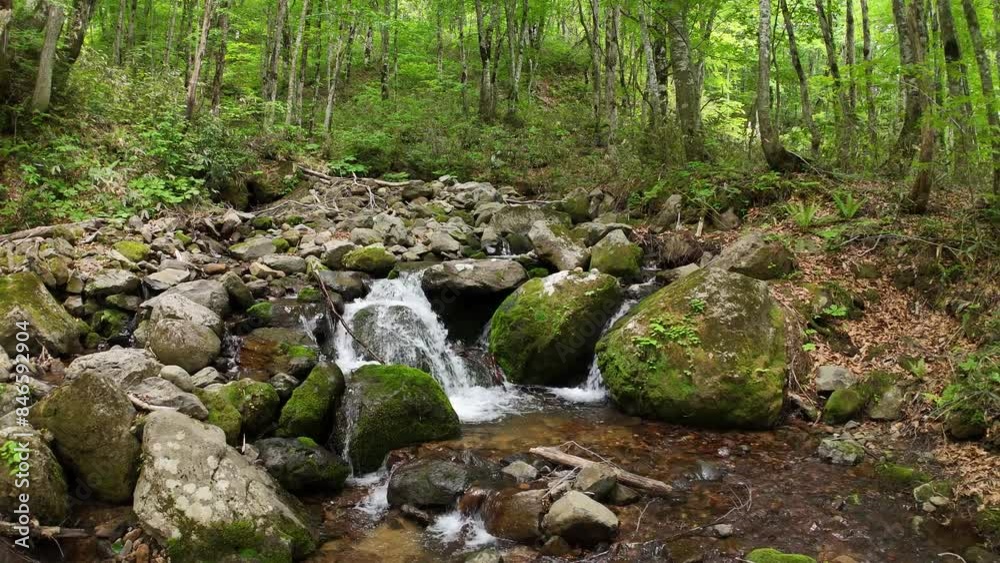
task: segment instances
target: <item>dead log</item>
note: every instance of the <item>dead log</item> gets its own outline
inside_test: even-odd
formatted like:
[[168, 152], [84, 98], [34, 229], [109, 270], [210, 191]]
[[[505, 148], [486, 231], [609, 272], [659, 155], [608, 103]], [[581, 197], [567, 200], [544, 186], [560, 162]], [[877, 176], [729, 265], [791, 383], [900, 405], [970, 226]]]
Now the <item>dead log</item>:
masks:
[[372, 182], [377, 185], [383, 187], [395, 188], [404, 187], [410, 185], [411, 181], [406, 181], [394, 182], [377, 179], [373, 179]]
[[[673, 493], [673, 488], [666, 483], [631, 473], [614, 466], [609, 466], [616, 474], [619, 481], [634, 488], [656, 495], [668, 495]], [[566, 453], [554, 447], [537, 447], [529, 449], [530, 453], [552, 462], [572, 467], [581, 468], [600, 463]]]
[[295, 167], [305, 175], [317, 178], [326, 182], [332, 183], [336, 181], [337, 178], [321, 172], [299, 165]]
[[95, 219], [75, 223], [44, 226], [36, 227], [3, 235], [0, 235], [0, 242], [16, 241], [31, 238], [48, 238], [54, 235], [66, 232], [68, 228], [78, 227], [88, 231], [99, 228], [105, 224], [105, 220]]
[[[55, 526], [41, 526], [33, 524], [29, 526], [29, 536], [36, 538], [48, 539], [71, 538], [86, 538], [92, 535], [88, 530], [76, 528], [66, 528]], [[15, 538], [23, 536], [18, 529], [21, 527], [9, 522], [0, 522], [0, 536]]]

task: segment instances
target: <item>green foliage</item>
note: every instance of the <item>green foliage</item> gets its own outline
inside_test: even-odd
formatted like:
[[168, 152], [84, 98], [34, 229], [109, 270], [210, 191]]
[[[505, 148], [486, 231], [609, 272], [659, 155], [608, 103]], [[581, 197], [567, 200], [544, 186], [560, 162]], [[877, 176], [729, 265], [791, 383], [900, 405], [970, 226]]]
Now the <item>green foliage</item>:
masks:
[[785, 209], [789, 216], [800, 229], [806, 230], [813, 226], [816, 221], [820, 206], [814, 202], [797, 201], [786, 204]]
[[958, 373], [954, 380], [944, 389], [940, 396], [930, 396], [936, 405], [938, 414], [942, 416], [954, 411], [961, 411], [968, 414], [970, 419], [983, 423], [988, 423], [1000, 415], [1000, 347], [993, 345], [969, 355], [958, 365]]
[[833, 201], [841, 217], [848, 220], [853, 219], [864, 205], [864, 201], [854, 197], [853, 193], [846, 191], [837, 191], [832, 194]]
[[21, 457], [19, 452], [17, 452], [18, 445], [15, 441], [9, 440], [0, 445], [0, 458], [7, 466], [8, 470], [11, 475], [16, 474], [18, 465], [21, 461]]

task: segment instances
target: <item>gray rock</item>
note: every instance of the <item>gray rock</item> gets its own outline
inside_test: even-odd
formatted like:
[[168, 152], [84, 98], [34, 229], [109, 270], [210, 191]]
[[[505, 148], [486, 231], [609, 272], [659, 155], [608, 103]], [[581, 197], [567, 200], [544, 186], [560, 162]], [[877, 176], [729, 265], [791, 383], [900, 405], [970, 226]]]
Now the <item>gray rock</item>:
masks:
[[398, 245], [409, 246], [412, 242], [412, 238], [402, 219], [399, 217], [385, 213], [380, 213], [373, 218], [373, 230], [377, 232], [381, 237], [381, 241], [388, 245]]
[[550, 224], [557, 224], [569, 227], [571, 223], [570, 217], [566, 214], [534, 206], [522, 205], [520, 206], [507, 206], [494, 212], [491, 217], [490, 224], [499, 234], [504, 235], [514, 233], [526, 236], [535, 223], [539, 221]]
[[270, 254], [261, 258], [259, 262], [270, 268], [288, 274], [304, 273], [306, 270], [306, 263], [304, 259], [297, 256], [285, 254]]
[[115, 294], [126, 293], [135, 293], [140, 287], [140, 279], [130, 272], [125, 270], [104, 270], [87, 282], [84, 291], [86, 295], [93, 297], [101, 297]]
[[268, 382], [274, 387], [282, 401], [287, 401], [291, 396], [296, 388], [300, 385], [300, 381], [296, 378], [284, 373], [279, 373], [270, 378]]
[[106, 303], [123, 311], [136, 312], [139, 310], [142, 300], [139, 296], [122, 294], [108, 296], [105, 300]]
[[240, 310], [244, 310], [254, 304], [255, 300], [251, 291], [239, 276], [233, 272], [228, 272], [218, 279], [228, 294], [230, 303]]
[[142, 401], [150, 405], [168, 407], [175, 409], [179, 412], [198, 420], [205, 420], [209, 413], [204, 404], [193, 394], [186, 392], [170, 381], [158, 377], [146, 379], [131, 388], [130, 392]]
[[820, 458], [835, 465], [853, 466], [861, 463], [865, 455], [864, 447], [859, 443], [852, 439], [843, 439], [827, 438], [822, 441], [818, 449], [818, 453]]
[[152, 353], [143, 349], [116, 347], [106, 351], [79, 357], [68, 366], [65, 376], [70, 381], [89, 373], [93, 373], [106, 376], [112, 381], [124, 389], [128, 389], [145, 379], [158, 376], [163, 366]]
[[441, 255], [454, 254], [461, 250], [461, 244], [457, 241], [448, 233], [440, 231], [435, 231], [429, 236], [427, 246], [431, 251]]
[[542, 260], [561, 270], [572, 270], [576, 268], [585, 268], [589, 262], [590, 256], [589, 251], [565, 235], [559, 235], [553, 232], [549, 225], [542, 221], [536, 221], [528, 233], [528, 237], [534, 247], [535, 251]]
[[150, 328], [148, 346], [159, 361], [166, 364], [180, 366], [189, 372], [196, 372], [209, 365], [221, 352], [221, 341], [213, 330], [184, 320], [165, 319]]
[[547, 491], [543, 489], [523, 491], [507, 489], [488, 496], [482, 507], [484, 524], [488, 532], [494, 536], [518, 542], [531, 543], [542, 537], [541, 522], [547, 508]]
[[818, 368], [815, 383], [815, 388], [818, 393], [831, 393], [836, 390], [848, 388], [852, 386], [856, 383], [856, 378], [849, 369], [840, 366], [830, 365], [825, 365]]
[[897, 385], [893, 385], [883, 393], [869, 409], [868, 415], [873, 420], [887, 421], [898, 420], [901, 416], [906, 394], [904, 390]]
[[743, 274], [757, 279], [768, 280], [782, 278], [795, 270], [795, 262], [794, 257], [782, 243], [778, 241], [767, 242], [762, 233], [754, 232], [743, 237], [724, 248], [720, 254], [707, 265], [711, 268], [718, 268]]
[[661, 206], [656, 216], [652, 222], [652, 226], [656, 232], [662, 232], [674, 228], [682, 222], [681, 212], [682, 214], [683, 197], [679, 194], [671, 194], [664, 202]]
[[360, 227], [352, 230], [350, 234], [351, 240], [354, 243], [359, 246], [365, 246], [383, 243], [383, 237], [378, 231], [368, 228], [360, 228]]
[[195, 388], [192, 377], [188, 372], [179, 366], [164, 366], [159, 373], [159, 377], [172, 383], [183, 391], [191, 393]]
[[195, 325], [210, 329], [218, 336], [222, 336], [224, 327], [222, 318], [215, 312], [183, 295], [168, 293], [147, 301], [142, 306], [150, 310], [150, 326], [154, 327], [164, 320], [169, 319], [187, 321]]
[[347, 240], [336, 239], [326, 243], [323, 248], [323, 252], [321, 258], [322, 264], [333, 270], [340, 270], [344, 268], [343, 260], [348, 253], [357, 248], [357, 245]]
[[[134, 496], [133, 509], [143, 529], [164, 544], [167, 540], [182, 542], [189, 557], [180, 561], [195, 561], [198, 553], [230, 549], [229, 557], [237, 557], [246, 550], [271, 553], [283, 560], [301, 559], [315, 548], [315, 540], [298, 503], [284, 494], [269, 474], [262, 468], [255, 466], [226, 443], [224, 432], [217, 427], [201, 423], [174, 411], [157, 411], [148, 415], [143, 434], [143, 464]], [[256, 534], [226, 535], [227, 526], [240, 522], [254, 522]]]
[[259, 454], [259, 460], [267, 471], [287, 490], [294, 493], [325, 491], [335, 492], [341, 490], [350, 472], [349, 466], [339, 457], [307, 438], [269, 438], [253, 443]]
[[504, 559], [496, 548], [488, 548], [476, 552], [467, 556], [464, 561], [466, 563], [503, 563]]
[[630, 504], [637, 501], [641, 496], [638, 492], [627, 486], [626, 486], [619, 482], [611, 491], [607, 496], [606, 500], [609, 504], [617, 506], [622, 506]]
[[219, 281], [211, 280], [198, 280], [180, 284], [167, 291], [164, 295], [172, 295], [179, 294], [211, 310], [221, 317], [225, 317], [229, 309], [229, 294], [224, 286]]
[[254, 260], [263, 256], [276, 252], [276, 247], [270, 238], [262, 237], [255, 237], [243, 242], [231, 246], [228, 250], [230, 255], [239, 260], [244, 261]]
[[509, 293], [527, 280], [527, 273], [522, 265], [513, 260], [495, 259], [486, 260], [461, 260], [445, 262], [431, 266], [425, 270], [421, 281], [423, 289], [430, 293], [441, 293], [447, 291], [463, 294], [482, 295]]
[[617, 534], [619, 523], [618, 518], [607, 508], [579, 491], [569, 491], [553, 504], [543, 519], [542, 524], [547, 533], [561, 536], [572, 544], [588, 546], [613, 540]]
[[611, 491], [618, 484], [617, 473], [610, 467], [603, 464], [592, 464], [582, 468], [573, 485], [574, 489], [590, 495], [595, 499], [600, 500], [608, 496]]
[[61, 525], [69, 513], [69, 501], [67, 485], [63, 470], [50, 448], [37, 432], [30, 431], [25, 438], [26, 428], [19, 426], [10, 426], [0, 429], [0, 444], [10, 441], [27, 443], [27, 452], [30, 462], [31, 477], [27, 487], [18, 487], [19, 478], [5, 467], [0, 473], [0, 513], [11, 515], [20, 507], [19, 494], [27, 494], [30, 498], [30, 515], [42, 524]]
[[390, 506], [410, 505], [420, 508], [430, 507], [443, 508], [451, 507], [470, 485], [472, 480], [470, 468], [463, 464], [439, 459], [427, 459], [409, 463], [394, 470], [388, 484], [387, 498]]
[[189, 271], [178, 269], [165, 269], [146, 276], [143, 281], [152, 291], [161, 292], [188, 280], [190, 275]]
[[524, 483], [532, 481], [536, 479], [538, 475], [538, 471], [531, 465], [523, 461], [517, 460], [502, 469], [502, 473], [506, 474], [514, 478], [519, 483]]
[[194, 386], [199, 388], [203, 388], [213, 384], [223, 383], [224, 379], [221, 373], [214, 367], [206, 367], [191, 376], [191, 381]]
[[32, 354], [37, 355], [43, 346], [52, 354], [61, 355], [76, 352], [81, 348], [80, 339], [84, 327], [81, 322], [70, 315], [51, 295], [41, 279], [35, 274], [27, 272], [0, 277], [0, 346], [11, 354], [15, 353], [22, 324], [27, 323], [27, 332], [30, 337], [27, 342]]
[[369, 275], [362, 272], [350, 271], [322, 271], [317, 274], [328, 289], [341, 295], [345, 300], [349, 301], [366, 296], [369, 290], [368, 285], [371, 279]]

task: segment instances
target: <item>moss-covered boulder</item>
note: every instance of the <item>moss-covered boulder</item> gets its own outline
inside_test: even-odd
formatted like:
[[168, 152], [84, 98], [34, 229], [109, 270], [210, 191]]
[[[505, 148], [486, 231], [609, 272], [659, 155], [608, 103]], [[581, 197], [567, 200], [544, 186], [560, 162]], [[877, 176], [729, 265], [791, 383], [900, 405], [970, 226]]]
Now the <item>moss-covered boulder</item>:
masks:
[[730, 428], [768, 428], [778, 423], [784, 401], [786, 374], [795, 346], [788, 345], [789, 333], [794, 330], [782, 306], [770, 296], [766, 283], [722, 270], [704, 269], [689, 275], [646, 298], [612, 328], [597, 345], [598, 362], [613, 401], [627, 413], [668, 421], [700, 426]]
[[[58, 525], [63, 523], [69, 512], [68, 489], [63, 469], [46, 443], [38, 433], [29, 431], [27, 437], [25, 427], [14, 426], [0, 429], [0, 489], [0, 513], [12, 520], [13, 511], [20, 507], [19, 497], [22, 493], [29, 495], [30, 515], [42, 524]], [[19, 476], [21, 463], [25, 464], [30, 473], [27, 487], [17, 486], [23, 482], [23, 476]], [[21, 444], [27, 444], [27, 452], [20, 448]], [[21, 458], [26, 453], [28, 458]]]
[[204, 421], [221, 429], [224, 433], [227, 442], [232, 445], [237, 444], [242, 431], [242, 417], [240, 411], [220, 392], [222, 388], [213, 390], [195, 389], [194, 393], [202, 402], [208, 410], [208, 416]]
[[86, 373], [68, 384], [56, 389], [31, 409], [29, 419], [34, 426], [49, 430], [55, 439], [55, 448], [58, 455], [93, 492], [98, 499], [110, 502], [121, 502], [130, 498], [136, 480], [140, 445], [130, 428], [136, 412], [124, 391], [108, 377], [94, 373]]
[[381, 277], [387, 276], [395, 266], [397, 261], [396, 257], [381, 244], [375, 244], [352, 250], [345, 255], [343, 259], [344, 267], [351, 270], [367, 273], [374, 276]]
[[763, 548], [754, 550], [747, 555], [747, 561], [754, 563], [816, 563], [816, 559], [804, 555], [792, 554], [787, 554], [772, 548]]
[[588, 273], [562, 272], [543, 278], [530, 280], [505, 299], [492, 317], [488, 348], [510, 381], [521, 383], [556, 385], [568, 385], [586, 374], [593, 350], [604, 325], [620, 306], [622, 295], [617, 280], [611, 276], [593, 271]]
[[295, 389], [281, 411], [276, 434], [283, 437], [308, 437], [318, 440], [324, 440], [330, 433], [333, 421], [332, 416], [334, 407], [344, 392], [345, 380], [341, 371], [335, 364], [326, 363], [316, 366], [302, 384]]
[[129, 314], [117, 309], [110, 308], [100, 310], [93, 315], [90, 320], [90, 328], [96, 333], [105, 338], [110, 338], [122, 334], [128, 325], [130, 318]]
[[267, 471], [287, 490], [294, 493], [313, 493], [317, 491], [328, 491], [335, 492], [341, 490], [350, 472], [349, 466], [338, 456], [320, 446], [313, 440], [307, 437], [297, 438], [270, 438], [259, 441], [254, 444], [260, 454], [260, 460]]
[[455, 438], [461, 434], [459, 419], [440, 384], [429, 374], [410, 367], [394, 365], [367, 365], [350, 375], [342, 406], [338, 413], [336, 440], [356, 473], [370, 472], [378, 469], [389, 452], [395, 449], [431, 441]]
[[190, 373], [194, 373], [208, 366], [221, 353], [221, 339], [211, 328], [195, 324], [189, 321], [176, 319], [164, 319], [152, 326], [150, 330], [147, 345], [159, 361], [166, 365], [178, 365]]
[[836, 389], [828, 399], [824, 407], [823, 416], [824, 421], [830, 424], [842, 424], [847, 422], [859, 414], [865, 405], [865, 399], [862, 394], [852, 388]]
[[590, 252], [582, 242], [575, 239], [572, 232], [564, 226], [558, 225], [551, 225], [543, 221], [537, 221], [531, 228], [527, 235], [535, 251], [541, 260], [559, 270], [570, 270], [587, 267], [590, 259]]
[[29, 271], [0, 277], [0, 345], [13, 356], [18, 341], [17, 336], [25, 325], [29, 337], [27, 343], [31, 349], [32, 354], [37, 354], [43, 346], [53, 354], [63, 355], [80, 351], [80, 338], [85, 332], [85, 325], [70, 315], [51, 295], [40, 277]]
[[239, 560], [278, 561], [288, 562], [305, 557], [315, 548], [316, 540], [301, 506], [295, 499], [284, 493], [270, 475], [227, 444], [222, 430], [171, 411], [155, 411], [147, 417], [143, 435], [142, 466], [134, 497], [133, 509], [143, 529], [167, 547], [170, 560], [176, 563], [210, 563]]
[[123, 240], [114, 244], [113, 248], [132, 262], [139, 262], [146, 259], [150, 255], [151, 251], [150, 246], [140, 241], [128, 240]]
[[273, 386], [268, 383], [255, 381], [248, 379], [241, 379], [226, 384], [217, 392], [240, 413], [243, 431], [252, 436], [260, 435], [271, 427], [277, 418], [281, 404], [280, 398]]
[[637, 278], [640, 273], [643, 254], [641, 247], [629, 241], [624, 232], [616, 229], [604, 237], [591, 250], [591, 267], [600, 271], [620, 278], [632, 280]]
[[243, 341], [238, 357], [238, 361], [241, 377], [248, 377], [262, 382], [280, 373], [284, 373], [297, 377], [304, 377], [318, 363], [318, 351], [314, 341], [301, 329], [270, 327], [254, 329]]
[[768, 241], [762, 233], [754, 232], [743, 237], [724, 248], [717, 258], [711, 261], [707, 267], [724, 269], [758, 279], [765, 280], [777, 279], [786, 276], [795, 270], [796, 266], [794, 256], [780, 241]]

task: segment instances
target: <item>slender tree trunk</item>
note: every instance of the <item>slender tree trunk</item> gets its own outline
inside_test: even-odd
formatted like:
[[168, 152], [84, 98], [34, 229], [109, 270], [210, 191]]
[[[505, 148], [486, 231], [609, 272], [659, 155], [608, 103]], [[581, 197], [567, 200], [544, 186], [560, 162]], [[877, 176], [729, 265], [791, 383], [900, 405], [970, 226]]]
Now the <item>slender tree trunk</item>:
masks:
[[129, 56], [132, 57], [134, 52], [136, 36], [136, 25], [138, 17], [138, 0], [131, 0], [129, 7], [127, 33], [127, 39], [126, 43]]
[[992, 71], [975, 7], [973, 0], [962, 0], [962, 4], [980, 77], [981, 88], [985, 103], [988, 121], [990, 129], [988, 137], [991, 142], [991, 152], [993, 168], [992, 185], [994, 194], [1000, 194], [1000, 121], [997, 114]]
[[862, 15], [863, 45], [863, 57], [865, 65], [865, 75], [867, 118], [870, 146], [873, 151], [877, 145], [878, 138], [877, 131], [877, 119], [873, 73], [873, 54], [868, 5], [868, 0], [860, 0]]
[[439, 4], [435, 6], [435, 20], [436, 42], [436, 69], [439, 79], [443, 77], [444, 53], [443, 25], [442, 22], [442, 8]]
[[[606, 144], [602, 129], [602, 94], [600, 44], [599, 40], [600, 34], [600, 9], [598, 0], [590, 0], [591, 29], [587, 32], [590, 47], [591, 63], [592, 107], [594, 122], [594, 145], [600, 147]], [[587, 26], [584, 24], [585, 32]]]
[[608, 145], [614, 145], [618, 123], [618, 100], [616, 82], [618, 77], [617, 72], [619, 61], [619, 33], [621, 14], [621, 6], [616, 2], [608, 7], [607, 19], [605, 33], [606, 40], [605, 53], [605, 95], [606, 111], [608, 118]]
[[460, 79], [463, 114], [468, 114], [469, 110], [468, 95], [468, 60], [466, 48], [465, 27], [466, 16], [465, 9], [465, 1], [461, 0], [458, 8], [459, 12], [458, 16], [459, 44], [461, 71]]
[[275, 105], [278, 93], [279, 72], [282, 56], [283, 35], [288, 15], [288, 0], [278, 0], [278, 6], [273, 30], [274, 36], [273, 49], [269, 57], [269, 63], [264, 88], [264, 98], [269, 104], [266, 120], [268, 124], [273, 123]]
[[[493, 121], [495, 117], [495, 102], [493, 90], [493, 84], [491, 76], [493, 71], [492, 50], [492, 39], [494, 24], [494, 16], [485, 13], [482, 0], [475, 0], [477, 23], [478, 45], [482, 69], [480, 80], [479, 103], [479, 115], [481, 120], [488, 123]], [[485, 21], [489, 15], [489, 22]]]
[[32, 110], [38, 112], [45, 112], [49, 109], [52, 91], [52, 81], [55, 62], [55, 55], [58, 41], [65, 18], [64, 9], [53, 1], [47, 4], [47, 13], [46, 22], [43, 34], [44, 38], [39, 60], [37, 75], [32, 100]]
[[381, 50], [380, 72], [381, 98], [388, 101], [390, 93], [389, 79], [390, 73], [390, 29], [389, 25], [392, 15], [392, 5], [390, 0], [381, 0], [383, 7], [383, 15], [384, 21], [380, 24]]
[[848, 75], [848, 109], [852, 118], [856, 113], [857, 96], [856, 84], [853, 71], [856, 61], [855, 26], [853, 9], [854, 10], [853, 0], [846, 0], [845, 15], [845, 64]]
[[292, 51], [292, 57], [289, 71], [285, 121], [286, 125], [291, 125], [295, 114], [295, 110], [299, 80], [298, 69], [302, 48], [304, 31], [308, 15], [309, 0], [304, 0], [295, 41]]
[[96, 0], [76, 0], [74, 3], [74, 17], [72, 27], [69, 32], [69, 39], [66, 45], [63, 63], [67, 66], [71, 66], [76, 62], [80, 55], [95, 7]]
[[[668, 14], [668, 33], [678, 118], [681, 126], [686, 161], [708, 161], [710, 157], [705, 147], [702, 126], [700, 93], [697, 74], [692, 66], [687, 16], [676, 6]], [[770, 32], [768, 28], [767, 35], [770, 43]], [[765, 62], [770, 65], [770, 58]]]
[[125, 19], [127, 8], [127, 0], [120, 0], [115, 36], [113, 47], [113, 55], [114, 63], [118, 66], [123, 66], [123, 47], [125, 28]]
[[[7, 94], [12, 82], [9, 78], [9, 56], [8, 52], [9, 36], [8, 26], [13, 17], [13, 0], [0, 0], [0, 99], [3, 99]], [[4, 127], [2, 121], [0, 121], [0, 127]]]
[[780, 0], [780, 6], [788, 39], [791, 62], [795, 70], [799, 81], [800, 101], [803, 121], [810, 133], [811, 143], [811, 152], [814, 157], [819, 157], [821, 138], [819, 128], [812, 117], [812, 108], [810, 99], [808, 78], [804, 69], [800, 58], [792, 19], [786, 0]]
[[838, 62], [838, 57], [833, 32], [834, 25], [832, 19], [832, 15], [823, 7], [823, 0], [815, 0], [820, 27], [827, 58], [828, 67], [839, 102], [838, 131], [838, 145], [840, 152], [840, 160], [844, 165], [849, 164], [852, 139], [853, 117], [848, 93], [844, 87]]
[[[916, 213], [924, 213], [927, 209], [932, 188], [933, 178], [933, 159], [935, 140], [935, 131], [932, 120], [925, 117], [921, 123], [921, 137], [918, 158], [919, 163], [916, 176], [909, 195], [909, 203], [911, 210]], [[925, 29], [925, 18], [921, 1], [911, 1], [907, 19], [908, 30], [914, 44], [921, 42], [922, 29]], [[931, 90], [930, 75], [926, 72], [920, 72], [918, 76], [918, 89], [924, 93], [920, 103], [926, 108], [932, 106], [927, 100]], [[914, 49], [914, 64], [919, 66], [924, 62], [925, 48]]]
[[644, 4], [640, 4], [639, 18], [641, 39], [644, 57], [646, 65], [646, 77], [647, 103], [649, 104], [650, 116], [650, 125], [654, 130], [658, 126], [660, 111], [660, 101], [661, 95], [654, 55], [644, 8]]
[[172, 53], [175, 35], [175, 31], [177, 11], [177, 2], [171, 2], [171, 9], [164, 53], [163, 65], [165, 69], [169, 69]]
[[948, 87], [948, 95], [957, 106], [957, 111], [952, 112], [952, 119], [956, 153], [953, 162], [953, 172], [964, 181], [971, 178], [969, 162], [974, 149], [974, 133], [972, 127], [972, 110], [971, 103], [966, 95], [967, 89], [967, 73], [955, 27], [955, 23], [952, 11], [951, 0], [938, 0], [938, 17], [942, 47], [944, 52], [946, 76]]
[[[904, 120], [884, 170], [888, 176], [895, 178], [903, 177], [909, 169], [914, 155], [914, 150], [919, 142], [921, 120], [924, 108], [923, 99], [924, 94], [919, 90], [918, 77], [920, 71], [917, 67], [918, 51], [925, 49], [919, 36], [914, 37], [908, 31], [906, 8], [903, 0], [892, 0], [893, 13], [899, 37], [900, 59], [903, 66], [902, 75], [902, 87], [905, 97]], [[921, 0], [910, 0], [910, 2], [918, 2]]]
[[364, 47], [364, 62], [365, 66], [370, 65], [371, 61], [371, 57], [373, 49], [373, 25], [368, 25], [366, 32]]
[[205, 0], [204, 12], [200, 37], [197, 49], [195, 50], [191, 76], [189, 80], [187, 94], [186, 115], [187, 121], [192, 121], [194, 117], [197, 98], [197, 92], [200, 79], [201, 70], [206, 50], [214, 5], [213, 0]]
[[220, 112], [221, 96], [226, 63], [227, 48], [229, 29], [228, 2], [224, 0], [220, 8], [218, 19], [220, 42], [216, 55], [215, 72], [213, 80], [212, 95], [212, 114], [218, 116]]
[[801, 171], [803, 163], [801, 159], [790, 153], [783, 147], [777, 130], [771, 121], [770, 111], [771, 19], [771, 11], [770, 0], [760, 0], [759, 5], [760, 18], [758, 28], [758, 72], [756, 106], [756, 111], [762, 146], [765, 158], [771, 169], [780, 172], [797, 172]]

